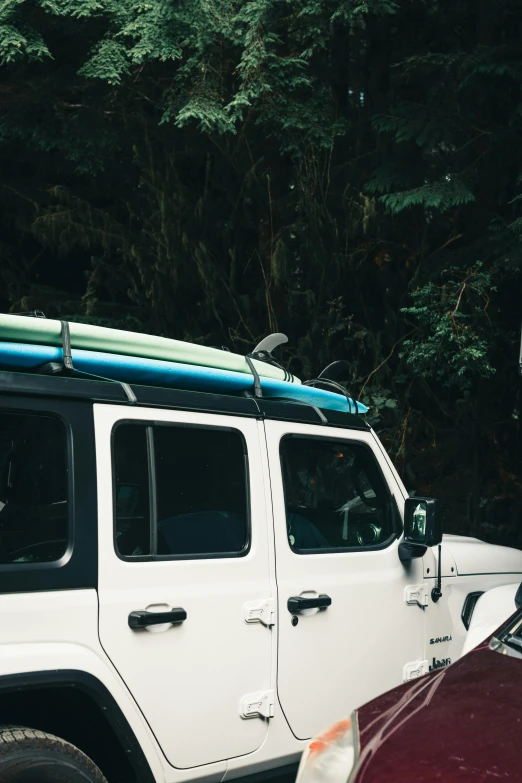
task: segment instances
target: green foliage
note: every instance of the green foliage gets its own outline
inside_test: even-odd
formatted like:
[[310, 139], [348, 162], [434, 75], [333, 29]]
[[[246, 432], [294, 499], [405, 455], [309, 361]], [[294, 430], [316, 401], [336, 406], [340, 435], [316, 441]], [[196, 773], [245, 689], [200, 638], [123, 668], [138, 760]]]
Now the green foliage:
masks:
[[[38, 0], [38, 4], [45, 12], [58, 17], [70, 17], [74, 19], [91, 18], [100, 14], [112, 7], [116, 8], [115, 3], [105, 0]], [[19, 2], [25, 2], [25, 0], [19, 0]]]
[[456, 386], [462, 389], [471, 389], [480, 377], [486, 378], [496, 372], [488, 357], [489, 343], [494, 336], [494, 330], [487, 312], [491, 296], [496, 290], [492, 271], [483, 269], [482, 264], [478, 263], [465, 272], [452, 267], [444, 273], [444, 283], [440, 285], [430, 282], [411, 293], [413, 305], [402, 310], [415, 318], [421, 329], [421, 336], [404, 341], [401, 355], [416, 373], [426, 378], [432, 378], [443, 385]]
[[392, 432], [397, 419], [398, 409], [397, 401], [392, 395], [391, 390], [378, 386], [371, 386], [366, 388], [361, 400], [369, 409], [368, 415], [366, 413], [365, 419], [374, 429], [378, 429], [383, 436]]
[[[179, 128], [194, 122], [202, 131], [235, 132], [246, 113], [255, 110], [259, 123], [275, 122], [274, 135], [284, 140], [285, 149], [301, 150], [312, 142], [331, 149], [334, 138], [346, 127], [346, 120], [336, 117], [333, 105], [325, 112], [324, 98], [320, 100], [322, 111], [316, 111], [322, 84], [308, 71], [311, 60], [317, 50], [325, 51], [336, 26], [343, 27], [372, 14], [393, 14], [398, 6], [388, 0], [362, 2], [303, 0], [198, 0], [192, 3], [169, 3], [159, 0], [36, 0], [47, 14], [62, 18], [100, 20], [102, 34], [78, 69], [78, 75], [119, 86], [136, 71], [134, 67], [152, 63], [180, 62], [163, 92], [162, 123], [173, 123]], [[0, 55], [6, 63], [23, 56], [40, 57], [49, 53], [43, 41], [33, 33], [30, 42], [24, 36], [24, 22], [20, 17], [0, 35]], [[24, 0], [11, 0], [8, 6], [29, 8]], [[285, 141], [289, 130], [293, 142]]]
[[502, 522], [502, 537], [514, 536], [522, 511], [517, 356], [522, 275], [522, 145], [522, 57], [519, 44], [521, 0], [409, 2], [381, 0], [4, 0], [0, 7], [0, 65], [3, 79], [0, 107], [1, 204], [0, 307], [43, 310], [50, 314], [151, 331], [245, 352], [269, 331], [286, 331], [291, 341], [280, 357], [297, 375], [313, 376], [335, 358], [347, 360], [343, 383], [371, 405], [370, 420], [384, 437], [410, 487], [446, 499], [448, 526], [492, 536]]
[[111, 39], [106, 39], [98, 44], [91, 53], [90, 57], [87, 63], [78, 71], [79, 75], [89, 78], [101, 79], [111, 84], [120, 84], [122, 77], [129, 74], [130, 70], [130, 65], [128, 60], [127, 51], [124, 45], [118, 41]]
[[390, 209], [391, 213], [397, 214], [413, 206], [421, 206], [424, 210], [434, 209], [443, 212], [451, 208], [474, 202], [474, 195], [464, 182], [456, 175], [449, 173], [443, 179], [432, 183], [427, 183], [417, 188], [385, 194], [380, 199], [383, 204]]
[[398, 9], [400, 5], [392, 0], [368, 0], [364, 3], [359, 0], [345, 0], [345, 2], [339, 3], [339, 7], [334, 12], [332, 16], [332, 21], [342, 20], [346, 23], [353, 22], [358, 16], [371, 13], [380, 14], [394, 14]]
[[20, 12], [19, 7], [24, 0], [5, 0], [0, 7], [0, 67], [25, 59], [29, 61], [40, 60], [51, 55], [41, 35], [26, 22]]

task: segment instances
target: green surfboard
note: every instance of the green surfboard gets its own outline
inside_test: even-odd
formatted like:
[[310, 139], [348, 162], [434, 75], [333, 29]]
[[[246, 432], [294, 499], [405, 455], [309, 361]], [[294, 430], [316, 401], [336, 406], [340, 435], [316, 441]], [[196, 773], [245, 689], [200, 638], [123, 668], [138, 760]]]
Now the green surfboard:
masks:
[[[80, 323], [69, 322], [71, 344], [73, 348], [184, 363], [199, 366], [252, 374], [244, 356], [237, 354], [173, 339]], [[59, 320], [4, 314], [0, 314], [0, 340], [4, 341], [40, 344], [54, 346], [62, 346], [61, 324]], [[263, 362], [253, 361], [259, 376], [279, 380], [288, 380], [283, 370]], [[293, 383], [301, 383], [295, 377]]]

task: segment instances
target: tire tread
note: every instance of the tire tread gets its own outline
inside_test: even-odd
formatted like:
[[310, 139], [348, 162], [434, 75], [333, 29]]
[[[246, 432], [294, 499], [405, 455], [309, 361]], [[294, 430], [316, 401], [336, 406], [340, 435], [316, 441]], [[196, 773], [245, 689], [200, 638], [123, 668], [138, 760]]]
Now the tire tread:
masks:
[[105, 776], [91, 759], [78, 748], [65, 740], [52, 734], [36, 729], [15, 725], [0, 725], [0, 759], [11, 751], [15, 746], [19, 748], [26, 745], [33, 748], [56, 750], [74, 764], [87, 770], [97, 783], [107, 783]]

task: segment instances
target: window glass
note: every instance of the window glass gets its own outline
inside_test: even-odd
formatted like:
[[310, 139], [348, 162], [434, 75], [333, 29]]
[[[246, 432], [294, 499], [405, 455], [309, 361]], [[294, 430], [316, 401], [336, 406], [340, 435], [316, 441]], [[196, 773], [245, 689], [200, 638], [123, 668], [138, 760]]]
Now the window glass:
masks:
[[295, 552], [311, 550], [357, 548], [384, 545], [395, 533], [397, 508], [389, 493], [380, 469], [372, 452], [363, 445], [339, 441], [289, 436], [281, 442], [281, 453], [289, 544]]
[[67, 464], [65, 432], [61, 422], [49, 416], [0, 413], [0, 564], [49, 562], [61, 559], [67, 548]]
[[158, 553], [171, 555], [240, 552], [247, 544], [247, 509], [244, 441], [238, 432], [184, 427], [154, 427], [155, 458], [157, 493]]
[[[248, 516], [247, 477], [244, 440], [238, 431], [166, 425], [140, 426], [124, 424], [117, 427], [115, 437], [115, 475], [116, 543], [119, 554], [126, 556], [188, 556], [241, 553], [248, 544]], [[126, 502], [131, 502], [132, 510], [127, 509]], [[149, 477], [149, 465], [153, 472]]]
[[147, 451], [147, 434], [146, 427], [142, 425], [125, 425], [116, 428], [114, 440], [114, 478], [115, 532], [117, 548], [120, 554], [126, 556], [142, 556], [151, 554], [151, 537], [148, 464]]

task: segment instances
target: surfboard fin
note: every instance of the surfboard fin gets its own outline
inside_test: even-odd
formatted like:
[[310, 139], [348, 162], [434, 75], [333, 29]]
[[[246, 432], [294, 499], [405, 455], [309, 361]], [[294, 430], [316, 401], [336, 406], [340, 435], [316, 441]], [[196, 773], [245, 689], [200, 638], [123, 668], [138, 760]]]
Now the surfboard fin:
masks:
[[273, 350], [280, 345], [288, 342], [288, 337], [281, 333], [274, 333], [264, 338], [254, 349], [252, 353], [267, 352], [265, 353], [271, 354]]
[[285, 373], [284, 381], [293, 382], [294, 376], [274, 359], [272, 352], [276, 348], [283, 344], [288, 342], [288, 337], [281, 333], [274, 333], [264, 338], [246, 358], [264, 362], [280, 369]]

